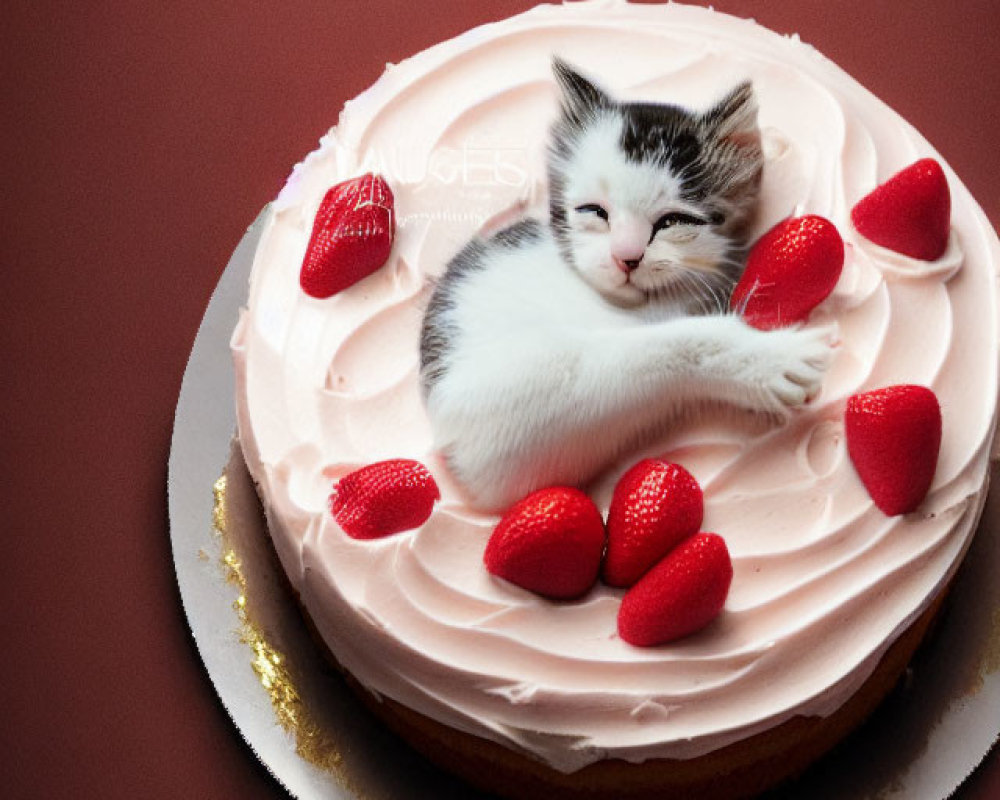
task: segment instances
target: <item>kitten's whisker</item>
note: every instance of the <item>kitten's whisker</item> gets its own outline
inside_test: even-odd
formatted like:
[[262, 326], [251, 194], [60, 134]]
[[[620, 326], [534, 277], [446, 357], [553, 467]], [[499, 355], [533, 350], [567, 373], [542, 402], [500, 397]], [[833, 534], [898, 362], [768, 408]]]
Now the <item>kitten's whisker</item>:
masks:
[[688, 268], [683, 270], [681, 276], [686, 284], [691, 288], [692, 293], [703, 299], [707, 311], [714, 310], [719, 313], [724, 313], [728, 302], [727, 294], [723, 286], [719, 285], [717, 280], [711, 280], [709, 275], [697, 270]]
[[718, 298], [713, 287], [704, 275], [695, 270], [681, 268], [678, 272], [678, 283], [686, 287], [688, 293], [694, 297], [706, 312], [710, 312], [718, 303]]
[[775, 282], [762, 282], [756, 279], [739, 305], [737, 310], [741, 315], [744, 314], [749, 303], [756, 294], [761, 291], [775, 286]]

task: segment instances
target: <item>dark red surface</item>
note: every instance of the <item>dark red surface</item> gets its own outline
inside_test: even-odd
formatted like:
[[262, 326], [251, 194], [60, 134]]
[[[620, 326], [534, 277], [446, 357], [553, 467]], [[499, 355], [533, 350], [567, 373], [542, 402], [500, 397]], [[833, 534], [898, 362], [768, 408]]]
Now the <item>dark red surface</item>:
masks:
[[[0, 491], [6, 531], [0, 578], [2, 794], [6, 797], [277, 797], [282, 793], [244, 745], [215, 697], [188, 633], [173, 575], [166, 509], [166, 467], [175, 405], [187, 356], [212, 289], [246, 227], [335, 118], [342, 103], [376, 79], [385, 65], [479, 23], [522, 9], [530, 3], [442, 0], [419, 8], [409, 2], [293, 3], [284, 2], [58, 3], [7, 0], [0, 25], [0, 96], [3, 100], [0, 298], [3, 369], [0, 424]], [[755, 18], [782, 33], [797, 31], [910, 119], [948, 158], [996, 225], [1000, 222], [997, 132], [1000, 128], [1000, 15], [994, 1], [873, 3], [863, 0], [758, 3], [716, 0], [717, 9]], [[996, 752], [959, 796], [964, 800], [1000, 797], [1000, 761]]]

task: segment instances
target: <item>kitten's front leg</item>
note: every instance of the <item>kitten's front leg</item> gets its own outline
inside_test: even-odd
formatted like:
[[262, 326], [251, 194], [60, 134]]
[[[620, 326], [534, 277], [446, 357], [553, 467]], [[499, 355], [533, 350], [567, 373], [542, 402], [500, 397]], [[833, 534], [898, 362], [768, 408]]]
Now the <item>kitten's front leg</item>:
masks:
[[832, 359], [831, 342], [835, 336], [832, 328], [809, 329], [787, 328], [764, 332], [754, 344], [755, 351], [744, 365], [741, 376], [746, 385], [754, 390], [757, 396], [750, 399], [759, 403], [761, 409], [784, 417], [791, 409], [805, 404], [819, 393], [824, 375]]
[[711, 398], [770, 414], [782, 419], [788, 416], [790, 409], [803, 405], [819, 393], [824, 375], [832, 357], [833, 328], [786, 328], [763, 332], [749, 326], [738, 316], [728, 315], [720, 317], [704, 317], [676, 321], [677, 329], [669, 333], [670, 345], [678, 349], [683, 371]]
[[529, 492], [548, 485], [585, 483], [622, 453], [622, 448], [687, 406], [716, 400], [781, 417], [816, 393], [830, 357], [829, 331], [793, 329], [765, 332], [748, 327], [739, 317], [686, 317], [659, 324], [546, 331], [514, 328], [503, 341], [487, 342], [452, 361], [447, 377], [434, 386], [427, 401], [435, 441], [458, 479], [482, 509], [503, 509]]

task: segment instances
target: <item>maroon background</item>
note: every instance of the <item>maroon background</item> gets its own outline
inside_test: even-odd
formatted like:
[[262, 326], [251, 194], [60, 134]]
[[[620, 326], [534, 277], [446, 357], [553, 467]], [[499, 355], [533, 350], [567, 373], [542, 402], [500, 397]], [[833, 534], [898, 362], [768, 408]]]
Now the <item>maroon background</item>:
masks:
[[[254, 758], [219, 705], [191, 641], [176, 589], [166, 515], [166, 470], [174, 408], [190, 347], [213, 287], [246, 227], [335, 118], [342, 103], [376, 79], [385, 65], [479, 23], [526, 8], [531, 0], [478, 3], [444, 0], [413, 10], [409, 2], [298, 2], [50, 3], [6, 0], [0, 34], [0, 63], [3, 130], [0, 298], [3, 377], [0, 381], [0, 491], [6, 531], [0, 569], [1, 792], [8, 797], [96, 796], [273, 798], [282, 792]], [[755, 18], [780, 32], [798, 32], [912, 121], [949, 160], [997, 226], [1000, 221], [997, 133], [1000, 128], [1000, 16], [994, 1], [879, 3], [856, 0], [758, 3], [716, 0], [717, 9]], [[960, 795], [965, 800], [1000, 796], [1000, 760], [996, 751]]]

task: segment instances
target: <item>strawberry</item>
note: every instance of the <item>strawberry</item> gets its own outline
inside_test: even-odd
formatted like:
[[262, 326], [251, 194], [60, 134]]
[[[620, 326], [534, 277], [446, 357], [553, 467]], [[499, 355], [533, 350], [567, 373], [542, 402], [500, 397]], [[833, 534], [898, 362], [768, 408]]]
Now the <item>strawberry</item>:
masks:
[[940, 258], [946, 250], [950, 231], [951, 198], [947, 180], [939, 163], [930, 157], [917, 161], [896, 174], [860, 200], [852, 209], [851, 218], [857, 231], [874, 243], [913, 258], [930, 261]]
[[337, 482], [330, 497], [330, 509], [337, 522], [350, 537], [357, 539], [372, 539], [419, 527], [427, 520], [440, 493], [435, 481], [428, 469], [420, 462], [404, 459], [394, 459], [371, 464], [346, 475]]
[[552, 599], [571, 599], [581, 596], [596, 582], [605, 541], [605, 531], [601, 514], [589, 497], [577, 489], [566, 487], [549, 487], [532, 493], [511, 507], [496, 526], [484, 553], [484, 562], [489, 572], [528, 590]]
[[622, 476], [615, 488], [609, 511], [607, 524], [608, 542], [603, 567], [603, 580], [611, 586], [626, 587], [633, 585], [641, 576], [679, 542], [699, 531], [703, 517], [703, 499], [702, 490], [692, 475], [681, 466], [658, 459], [646, 459], [637, 463]]
[[759, 238], [749, 253], [744, 272], [731, 297], [731, 309], [740, 312], [748, 324], [763, 331], [804, 322], [812, 309], [825, 299], [837, 284], [844, 262], [844, 247], [842, 239], [835, 226], [825, 218], [814, 214], [783, 220]]
[[913, 385], [895, 385], [854, 395], [848, 400], [845, 416], [846, 443], [852, 463], [875, 504], [888, 516], [910, 512], [918, 507], [929, 489], [935, 472], [941, 441], [942, 421], [939, 403], [934, 393], [925, 387]]
[[624, 641], [637, 646], [655, 646], [693, 633], [704, 627], [716, 617], [724, 605], [733, 578], [733, 568], [728, 550], [723, 538], [713, 533], [698, 533], [682, 542], [637, 582], [623, 597], [618, 616], [618, 633]]
[[381, 267], [388, 260], [395, 231], [394, 199], [392, 192], [382, 177], [368, 174], [337, 184], [327, 191], [316, 214], [311, 235], [300, 271], [300, 285], [308, 295], [318, 298], [327, 298], [359, 281]]

